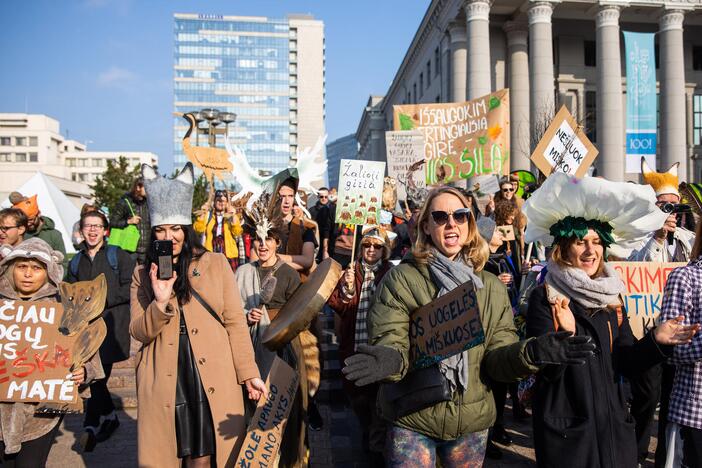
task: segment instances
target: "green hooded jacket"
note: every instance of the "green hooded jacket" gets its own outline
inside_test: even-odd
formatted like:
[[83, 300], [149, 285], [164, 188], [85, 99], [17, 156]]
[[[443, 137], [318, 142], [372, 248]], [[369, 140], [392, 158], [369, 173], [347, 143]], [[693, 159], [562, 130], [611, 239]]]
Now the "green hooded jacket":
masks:
[[[511, 382], [536, 371], [540, 368], [530, 364], [525, 348], [527, 341], [519, 341], [513, 321], [513, 315], [506, 288], [495, 275], [481, 270], [478, 274], [485, 286], [476, 292], [485, 336], [485, 342], [468, 350], [469, 370], [467, 390], [454, 392], [452, 401], [443, 402], [392, 422], [401, 427], [441, 440], [454, 440], [466, 434], [485, 430], [494, 424], [496, 414], [494, 400], [486, 383], [486, 376], [496, 381]], [[439, 289], [433, 282], [427, 265], [419, 263], [409, 253], [400, 264], [388, 272], [379, 286], [368, 317], [369, 335], [372, 344], [391, 347], [399, 351], [402, 357], [402, 368], [399, 373], [389, 376], [387, 382], [394, 382], [403, 378], [409, 369], [409, 326], [411, 313], [436, 298]]]
[[64, 256], [63, 266], [65, 272], [68, 262], [65, 246], [61, 232], [56, 229], [54, 221], [50, 218], [45, 216], [41, 216], [42, 223], [38, 229], [34, 232], [26, 231], [23, 239], [27, 239], [35, 237], [43, 240], [54, 250], [60, 251]]

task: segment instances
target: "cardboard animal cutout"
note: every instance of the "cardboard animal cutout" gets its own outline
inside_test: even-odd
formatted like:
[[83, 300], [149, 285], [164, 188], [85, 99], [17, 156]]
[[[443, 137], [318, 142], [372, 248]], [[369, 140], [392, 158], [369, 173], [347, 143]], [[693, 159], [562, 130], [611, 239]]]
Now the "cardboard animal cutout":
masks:
[[72, 336], [82, 331], [88, 324], [92, 320], [100, 316], [105, 307], [107, 288], [105, 275], [102, 273], [93, 280], [70, 283], [60, 283], [60, 291], [64, 313], [61, 321], [59, 325], [59, 330], [63, 335]]

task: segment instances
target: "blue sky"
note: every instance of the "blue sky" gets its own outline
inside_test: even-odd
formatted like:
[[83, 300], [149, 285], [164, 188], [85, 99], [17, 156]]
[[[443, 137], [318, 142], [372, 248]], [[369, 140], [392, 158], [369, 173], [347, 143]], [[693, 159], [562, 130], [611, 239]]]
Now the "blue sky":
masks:
[[89, 149], [111, 151], [152, 151], [160, 156], [162, 169], [169, 172], [172, 165], [172, 100], [173, 12], [231, 15], [256, 15], [281, 18], [290, 13], [310, 13], [325, 22], [327, 75], [326, 80], [328, 141], [354, 132], [369, 94], [385, 94], [427, 7], [429, 1], [409, 0], [356, 0], [349, 2], [334, 0], [211, 0], [1, 0], [0, 9], [0, 112], [25, 112], [46, 114], [61, 121], [61, 134], [88, 144]]

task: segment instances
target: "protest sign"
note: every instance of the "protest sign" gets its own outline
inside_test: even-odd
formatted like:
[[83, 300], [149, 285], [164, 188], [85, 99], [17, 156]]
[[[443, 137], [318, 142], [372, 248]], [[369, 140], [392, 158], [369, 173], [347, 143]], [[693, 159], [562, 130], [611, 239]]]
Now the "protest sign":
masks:
[[394, 130], [422, 130], [425, 139], [424, 156], [427, 161], [426, 174], [427, 185], [441, 184], [485, 174], [497, 174], [506, 175], [509, 170], [510, 149], [509, 144], [509, 91], [505, 89], [467, 102], [400, 105], [393, 106]]
[[469, 281], [413, 312], [411, 316], [410, 327], [410, 347], [411, 359], [413, 368], [419, 368], [426, 367], [484, 342], [485, 336], [480, 319], [478, 303], [473, 283]]
[[381, 199], [384, 181], [385, 163], [371, 161], [342, 159], [340, 163], [338, 193], [335, 223], [360, 225], [358, 224], [378, 224], [378, 217], [381, 207]]
[[[397, 194], [399, 200], [406, 200], [407, 197], [405, 188], [407, 183], [407, 177], [410, 166], [416, 162], [424, 160], [424, 137], [422, 132], [417, 130], [409, 131], [389, 131], [385, 132], [386, 140], [386, 158], [388, 166], [388, 175], [397, 181]], [[420, 180], [415, 179], [414, 182], [417, 187], [422, 188], [426, 186], [425, 177]]]
[[60, 334], [58, 329], [64, 310], [61, 304], [56, 302], [46, 302], [0, 300], [0, 401], [30, 402], [72, 403], [77, 400], [77, 388], [70, 379], [73, 347], [76, 337], [70, 337]]
[[584, 176], [598, 154], [598, 150], [593, 145], [565, 106], [563, 106], [554, 117], [530, 158], [543, 174], [547, 176], [554, 172], [561, 172], [578, 177]]
[[497, 228], [501, 233], [504, 241], [514, 241], [515, 239], [515, 235], [513, 225], [504, 225], [502, 226], [497, 226]]
[[477, 198], [479, 198], [493, 195], [500, 190], [498, 176], [491, 174], [483, 175], [470, 178], [467, 187]]
[[268, 399], [261, 397], [248, 428], [235, 465], [239, 467], [254, 467], [259, 468], [274, 467], [284, 431], [298, 388], [299, 377], [296, 371], [281, 359], [276, 356], [267, 379]]
[[686, 263], [636, 262], [610, 262], [609, 264], [619, 273], [626, 287], [626, 293], [624, 297], [624, 305], [626, 309], [632, 331], [639, 340], [654, 326], [661, 312], [663, 293], [667, 279], [673, 269], [686, 265]]

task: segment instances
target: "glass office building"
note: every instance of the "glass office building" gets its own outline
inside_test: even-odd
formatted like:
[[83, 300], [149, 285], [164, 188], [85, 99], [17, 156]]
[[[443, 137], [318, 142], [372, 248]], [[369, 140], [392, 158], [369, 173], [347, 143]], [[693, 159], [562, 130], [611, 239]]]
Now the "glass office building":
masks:
[[[229, 125], [229, 140], [244, 151], [252, 168], [273, 174], [288, 166], [291, 154], [295, 155], [296, 145], [295, 131], [297, 123], [292, 120], [291, 105], [294, 97], [296, 31], [290, 27], [289, 21], [264, 18], [189, 14], [174, 14], [174, 112], [185, 113], [207, 108], [215, 108], [223, 112], [234, 112], [237, 116], [236, 121]], [[180, 144], [189, 124], [182, 118], [174, 116], [174, 155], [175, 167], [181, 167], [187, 160]], [[207, 136], [200, 134], [197, 143], [201, 146], [207, 145]], [[223, 136], [217, 135], [217, 146], [223, 147]], [[190, 144], [197, 144], [194, 132]]]

